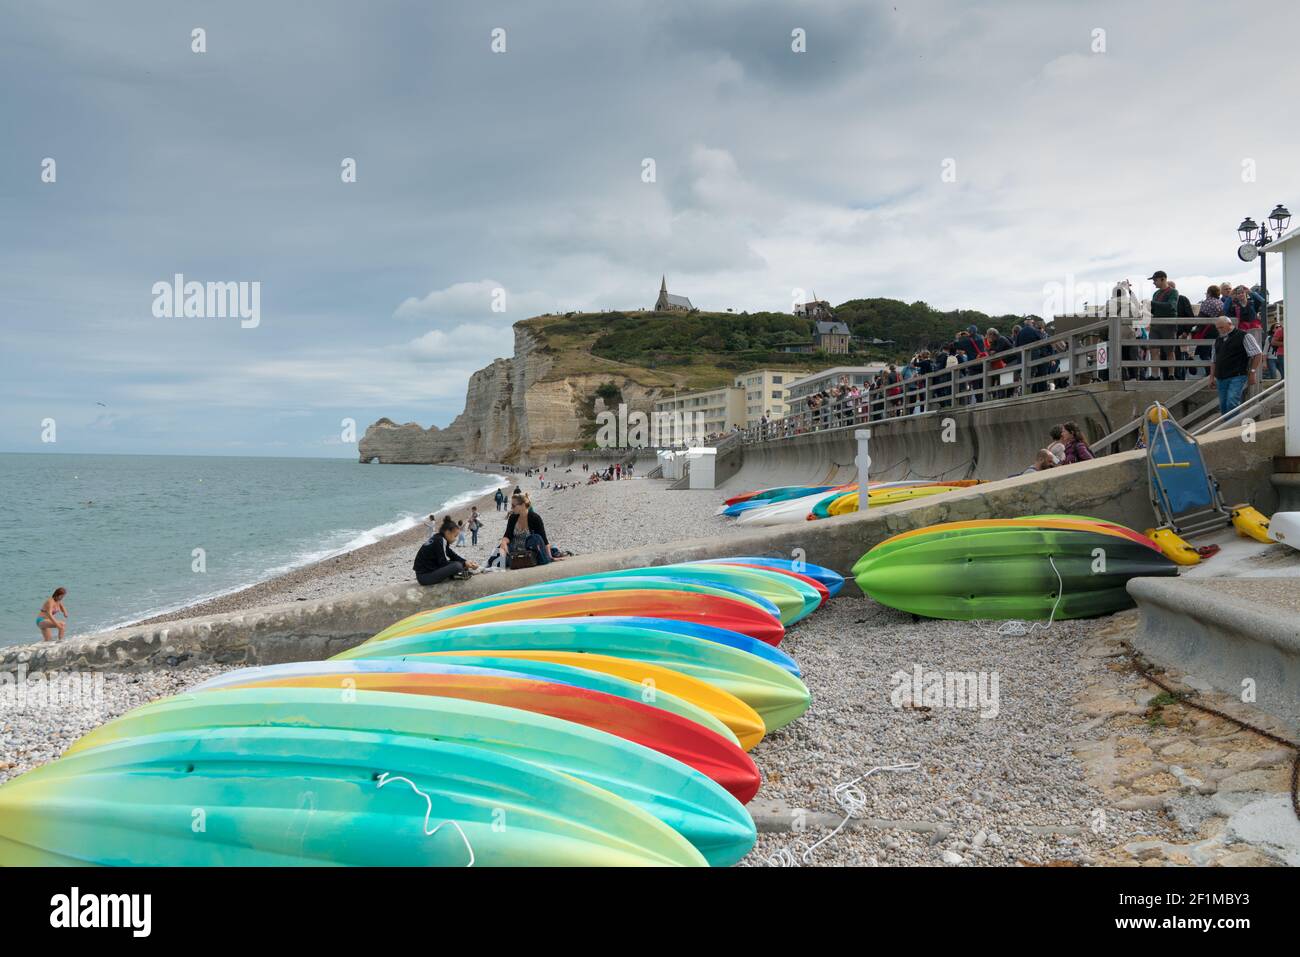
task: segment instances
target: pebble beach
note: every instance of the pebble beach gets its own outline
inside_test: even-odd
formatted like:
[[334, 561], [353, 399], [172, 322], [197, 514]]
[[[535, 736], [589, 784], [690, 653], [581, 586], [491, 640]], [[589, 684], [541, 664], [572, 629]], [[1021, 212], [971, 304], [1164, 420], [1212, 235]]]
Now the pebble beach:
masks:
[[[765, 781], [752, 809], [761, 834], [745, 865], [1075, 866], [1092, 864], [1245, 863], [1259, 865], [1287, 863], [1287, 852], [1250, 837], [1236, 812], [1273, 799], [1284, 787], [1290, 756], [1219, 720], [1166, 712], [1153, 722], [1150, 703], [1157, 691], [1122, 668], [1122, 633], [1133, 615], [1001, 630], [998, 623], [920, 620], [847, 593], [791, 629], [782, 647], [798, 660], [814, 701], [801, 719], [767, 736], [752, 753]], [[720, 498], [716, 491], [671, 491], [664, 481], [637, 479], [564, 489], [540, 489], [535, 478], [509, 476], [531, 494], [553, 542], [577, 555], [661, 543], [688, 537], [735, 534], [735, 525], [716, 514]], [[186, 689], [226, 669], [211, 666], [104, 676], [101, 699], [81, 706], [33, 709], [0, 708], [0, 781], [54, 759], [81, 734], [134, 707]], [[411, 581], [410, 559], [428, 531], [414, 530], [168, 617], [235, 610]], [[983, 675], [993, 696], [978, 707], [936, 706], [893, 700], [901, 675], [917, 671]], [[461, 553], [482, 563], [505, 523], [488, 497], [478, 503], [485, 525], [477, 547], [466, 544]], [[1200, 786], [1188, 792], [1187, 774]]]

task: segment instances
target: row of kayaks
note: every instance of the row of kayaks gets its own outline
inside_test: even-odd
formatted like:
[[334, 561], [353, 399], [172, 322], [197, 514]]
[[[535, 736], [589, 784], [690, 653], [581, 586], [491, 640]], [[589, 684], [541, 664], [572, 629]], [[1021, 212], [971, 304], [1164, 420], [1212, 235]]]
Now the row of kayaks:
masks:
[[915, 615], [950, 620], [1055, 620], [1108, 614], [1132, 606], [1125, 585], [1134, 576], [1174, 576], [1179, 568], [1153, 539], [1119, 524], [1077, 515], [1035, 515], [1015, 518], [966, 521], [937, 524], [898, 534], [877, 544], [857, 561], [851, 572], [862, 591], [877, 602]]
[[287, 663], [240, 669], [112, 720], [78, 740], [63, 757], [0, 786], [0, 865], [726, 865], [740, 860], [755, 842], [755, 824], [744, 806], [759, 791], [760, 773], [748, 753], [766, 734], [799, 718], [811, 701], [795, 661], [778, 647], [787, 627], [812, 613], [841, 588], [843, 578], [829, 569], [762, 556], [618, 571], [552, 581], [415, 614], [328, 661]]
[[[735, 518], [738, 523], [759, 526], [768, 526], [828, 518], [858, 511], [860, 489], [857, 483], [835, 486], [788, 486], [752, 491], [727, 499], [719, 510], [719, 514]], [[926, 480], [902, 480], [904, 481], [868, 483], [869, 508], [885, 506], [946, 493], [979, 484], [979, 480], [930, 481]]]

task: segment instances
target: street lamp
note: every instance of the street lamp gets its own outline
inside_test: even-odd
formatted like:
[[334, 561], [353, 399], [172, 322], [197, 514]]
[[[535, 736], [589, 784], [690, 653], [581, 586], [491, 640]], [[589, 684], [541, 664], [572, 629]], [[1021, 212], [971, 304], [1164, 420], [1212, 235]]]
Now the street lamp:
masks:
[[[1261, 226], [1249, 217], [1243, 220], [1237, 229], [1242, 242], [1238, 249], [1239, 260], [1249, 263], [1258, 258], [1260, 265], [1260, 278], [1259, 291], [1264, 300], [1263, 323], [1267, 328], [1268, 316], [1268, 297], [1266, 257], [1259, 254], [1262, 249], [1285, 232], [1289, 225], [1291, 214], [1282, 204], [1277, 204]], [[1269, 224], [1273, 226], [1274, 234], [1269, 233]]]

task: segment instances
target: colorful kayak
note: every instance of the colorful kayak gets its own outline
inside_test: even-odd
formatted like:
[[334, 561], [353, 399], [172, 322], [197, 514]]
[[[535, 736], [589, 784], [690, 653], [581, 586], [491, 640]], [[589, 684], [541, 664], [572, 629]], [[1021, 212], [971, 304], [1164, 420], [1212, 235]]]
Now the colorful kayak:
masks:
[[14, 866], [290, 866], [313, 865], [407, 866], [505, 866], [704, 865], [704, 856], [681, 834], [623, 798], [570, 775], [499, 752], [420, 737], [382, 732], [300, 727], [238, 727], [144, 735], [72, 754], [0, 785], [0, 864]]
[[504, 604], [485, 599], [469, 601], [415, 614], [389, 627], [370, 640], [377, 643], [411, 634], [486, 623], [551, 618], [625, 616], [638, 616], [671, 619], [697, 623], [736, 632], [777, 646], [784, 635], [784, 628], [776, 618], [751, 604], [728, 598], [677, 591], [633, 590], [626, 591], [532, 597]]
[[773, 490], [772, 494], [767, 494], [761, 497], [757, 495], [751, 498], [740, 501], [727, 503], [719, 510], [721, 514], [732, 517], [754, 508], [761, 508], [776, 503], [814, 494], [831, 492], [847, 486], [825, 486], [821, 487], [793, 487], [780, 490]]
[[609, 618], [580, 618], [496, 623], [414, 634], [382, 642], [367, 642], [337, 656], [334, 661], [428, 655], [441, 652], [455, 654], [472, 653], [539, 652], [544, 656], [557, 651], [595, 654], [648, 662], [678, 671], [711, 684], [741, 699], [761, 716], [768, 732], [785, 726], [806, 711], [811, 699], [807, 688], [794, 674], [772, 661], [738, 647], [670, 630], [677, 622], [665, 622], [659, 627], [642, 623], [648, 620]]
[[843, 587], [844, 577], [834, 570], [818, 565], [787, 559], [762, 556], [744, 556], [718, 559], [708, 559], [699, 561], [710, 563], [716, 562], [746, 564], [798, 573], [813, 579], [827, 588], [830, 597], [834, 597]]
[[763, 596], [730, 583], [700, 578], [679, 578], [658, 569], [627, 569], [638, 574], [633, 579], [612, 571], [565, 579], [556, 579], [516, 588], [486, 596], [481, 600], [487, 602], [506, 603], [541, 597], [568, 595], [590, 595], [602, 593], [641, 590], [684, 592], [730, 599], [750, 604], [780, 620], [781, 610], [774, 602]]
[[713, 866], [730, 865], [748, 853], [755, 840], [754, 824], [742, 805], [708, 777], [660, 753], [606, 733], [539, 714], [476, 701], [359, 690], [345, 702], [333, 688], [227, 688], [167, 698], [136, 709], [87, 734], [68, 750], [69, 755], [125, 740], [165, 732], [206, 734], [214, 728], [297, 727], [343, 731], [374, 731], [454, 743], [500, 753], [573, 776], [615, 794], [663, 821], [690, 841]]
[[1078, 618], [1105, 614], [1132, 606], [1125, 585], [1130, 578], [1141, 575], [1175, 575], [1178, 566], [1147, 545], [1104, 531], [1007, 526], [996, 528], [975, 528], [920, 536], [878, 553], [874, 548], [855, 564], [857, 582], [864, 592], [880, 603], [918, 615], [954, 620]]
[[[951, 492], [959, 486], [943, 485], [926, 485], [869, 492], [869, 507], [880, 507]], [[824, 500], [811, 510], [810, 517], [825, 518], [854, 513], [858, 510], [858, 493], [855, 491]]]
[[197, 691], [217, 687], [317, 687], [334, 689], [344, 695], [357, 689], [476, 700], [543, 714], [610, 733], [670, 756], [711, 777], [743, 803], [755, 797], [761, 780], [753, 762], [736, 743], [687, 719], [643, 703], [556, 682], [480, 669], [443, 665], [434, 661], [372, 660], [289, 663], [241, 669], [199, 686]]
[[707, 726], [734, 740], [746, 751], [752, 750], [763, 738], [766, 728], [760, 715], [739, 698], [709, 683], [672, 669], [644, 661], [580, 652], [538, 652], [502, 651], [491, 652], [439, 653], [431, 659], [447, 663], [521, 672], [534, 676], [574, 684], [579, 682], [570, 673], [575, 671], [586, 672], [594, 677], [592, 683], [578, 685], [602, 690], [594, 681], [598, 678], [630, 687], [644, 703], [664, 707], [665, 698], [683, 702], [691, 707], [691, 713], [683, 713], [688, 718], [701, 711], [714, 723]]
[[747, 501], [772, 501], [802, 495], [813, 494], [820, 491], [828, 491], [840, 486], [782, 486], [743, 493], [725, 500], [724, 504], [728, 506]]
[[1059, 515], [1020, 516], [1012, 519], [984, 519], [942, 523], [915, 529], [895, 535], [879, 543], [859, 559], [852, 570], [855, 577], [858, 572], [858, 567], [874, 553], [878, 557], [889, 551], [908, 545], [922, 537], [926, 538], [968, 534], [973, 529], [1023, 528], [1028, 527], [1069, 530], [1092, 531], [1125, 538], [1160, 551], [1159, 545], [1146, 536], [1119, 524], [1081, 516]]
[[[458, 655], [441, 657], [435, 663], [465, 666], [512, 673], [601, 692], [663, 709], [688, 719], [739, 745], [741, 741], [731, 728], [713, 713], [674, 693], [669, 688], [656, 684], [648, 684], [611, 672], [577, 666], [567, 663], [517, 660], [489, 655], [478, 656]], [[722, 694], [719, 690], [706, 685], [715, 694]], [[739, 706], [748, 710], [742, 702], [736, 701]], [[760, 737], [763, 730], [758, 718]], [[691, 680], [679, 675], [683, 681]]]
[[[784, 625], [794, 624], [818, 608], [822, 597], [815, 587], [776, 571], [723, 563], [687, 563], [602, 572], [597, 576], [581, 576], [570, 579], [560, 579], [546, 584], [579, 586], [591, 581], [633, 581], [637, 583], [660, 581], [672, 583], [672, 588], [683, 582], [700, 582], [716, 586], [737, 589], [747, 594], [759, 596], [769, 602]], [[531, 593], [531, 589], [524, 589], [522, 593]]]
[[787, 569], [774, 569], [767, 566], [749, 563], [731, 562], [732, 565], [745, 568], [758, 569], [788, 577], [807, 586], [817, 593], [817, 608], [831, 598], [829, 590], [823, 583], [812, 577]]
[[843, 493], [836, 491], [829, 496], [825, 493], [819, 492], [775, 503], [766, 508], [749, 510], [736, 516], [737, 525], [750, 525], [767, 527], [805, 521], [812, 508], [823, 499]]
[[[671, 636], [688, 636], [731, 647], [762, 659], [800, 678], [802, 674], [796, 661], [778, 647], [735, 631], [683, 620], [644, 616], [579, 616], [571, 618], [523, 620], [495, 623], [487, 633], [541, 630], [550, 632], [571, 627], [590, 634], [603, 633], [611, 626], [629, 626], [648, 631], [667, 634]], [[332, 657], [339, 660], [354, 658], [388, 657], [392, 654], [375, 654], [372, 649], [386, 647], [372, 638]], [[418, 645], [420, 632], [415, 632], [414, 636]], [[480, 626], [471, 626], [482, 632]]]

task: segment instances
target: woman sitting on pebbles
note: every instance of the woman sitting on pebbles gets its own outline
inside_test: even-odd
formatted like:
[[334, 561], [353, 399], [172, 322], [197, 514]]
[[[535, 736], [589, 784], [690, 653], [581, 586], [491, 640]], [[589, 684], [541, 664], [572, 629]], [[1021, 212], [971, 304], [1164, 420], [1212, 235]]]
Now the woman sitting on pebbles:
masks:
[[547, 564], [560, 557], [549, 543], [543, 521], [538, 513], [532, 509], [530, 496], [522, 491], [511, 496], [511, 507], [504, 535], [498, 546], [499, 561], [505, 568], [531, 567], [537, 564]]
[[460, 526], [449, 516], [445, 516], [438, 531], [418, 550], [413, 566], [418, 583], [423, 586], [432, 585], [451, 578], [462, 579], [470, 577], [469, 573], [478, 567], [476, 563], [465, 559], [450, 547], [461, 532]]

